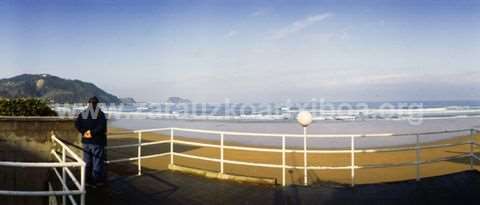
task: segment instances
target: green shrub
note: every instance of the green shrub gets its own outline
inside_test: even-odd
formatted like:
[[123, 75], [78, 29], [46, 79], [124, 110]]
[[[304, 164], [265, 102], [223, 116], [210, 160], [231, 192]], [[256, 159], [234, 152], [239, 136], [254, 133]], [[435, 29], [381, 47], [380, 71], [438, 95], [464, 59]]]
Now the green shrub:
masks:
[[0, 116], [57, 116], [57, 113], [49, 107], [45, 101], [37, 99], [25, 98], [16, 98], [14, 99], [0, 99]]

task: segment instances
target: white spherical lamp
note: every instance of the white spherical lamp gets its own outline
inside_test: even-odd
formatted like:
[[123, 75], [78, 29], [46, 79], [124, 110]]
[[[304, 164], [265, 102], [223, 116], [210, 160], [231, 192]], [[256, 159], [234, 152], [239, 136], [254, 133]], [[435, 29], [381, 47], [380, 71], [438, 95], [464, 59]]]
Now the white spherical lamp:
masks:
[[309, 126], [312, 122], [312, 114], [310, 112], [306, 111], [302, 111], [298, 113], [297, 118], [298, 123], [304, 127], [305, 127]]

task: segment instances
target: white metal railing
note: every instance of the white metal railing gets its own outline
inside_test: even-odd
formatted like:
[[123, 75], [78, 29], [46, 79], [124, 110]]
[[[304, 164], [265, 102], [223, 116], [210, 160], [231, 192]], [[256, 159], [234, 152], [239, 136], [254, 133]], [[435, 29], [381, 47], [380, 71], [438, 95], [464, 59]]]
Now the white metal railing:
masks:
[[[351, 186], [355, 186], [355, 169], [378, 168], [382, 168], [408, 166], [416, 166], [416, 180], [421, 180], [420, 165], [468, 157], [470, 158], [470, 168], [474, 169], [474, 160], [480, 160], [479, 156], [475, 155], [474, 150], [475, 146], [480, 146], [479, 144], [475, 142], [474, 134], [480, 131], [479, 129], [445, 130], [446, 131], [401, 134], [392, 134], [388, 133], [376, 134], [325, 134], [321, 135], [315, 134], [287, 134], [265, 133], [235, 132], [193, 129], [177, 128], [171, 128], [167, 128], [136, 130], [130, 133], [138, 134], [138, 143], [124, 145], [108, 146], [107, 149], [119, 149], [131, 147], [137, 147], [137, 156], [135, 157], [117, 159], [107, 161], [107, 163], [114, 163], [132, 161], [137, 161], [138, 171], [138, 175], [142, 175], [142, 159], [166, 156], [170, 156], [170, 164], [174, 165], [174, 156], [219, 163], [220, 167], [219, 174], [225, 174], [224, 168], [224, 164], [230, 164], [248, 166], [271, 168], [280, 168], [282, 171], [282, 185], [286, 187], [286, 169], [304, 169], [304, 184], [308, 185], [307, 170], [350, 170], [351, 174]], [[363, 153], [407, 151], [409, 150], [415, 150], [416, 159], [412, 162], [393, 163], [385, 164], [372, 164], [358, 165], [355, 163], [356, 153]], [[383, 137], [406, 136], [408, 135], [416, 137], [416, 141], [415, 146], [409, 146], [390, 148], [366, 149], [357, 149], [355, 146], [355, 139], [365, 137]], [[224, 149], [234, 150], [281, 153], [282, 164], [275, 164], [228, 160], [224, 158]], [[224, 139], [226, 135], [231, 136], [250, 136], [277, 137], [281, 138], [281, 149], [273, 148], [265, 148], [242, 146], [230, 146], [224, 144]], [[308, 154], [313, 153], [333, 154], [342, 153], [350, 154], [350, 166], [309, 166], [307, 160]], [[343, 138], [350, 139], [350, 149], [342, 150], [308, 150], [308, 138]], [[471, 137], [468, 142], [451, 143], [428, 145], [423, 145], [420, 140], [421, 136], [426, 135], [453, 133], [459, 133], [461, 132], [468, 132]], [[421, 150], [447, 147], [460, 146], [461, 145], [470, 145], [469, 153], [449, 157], [445, 157], [428, 160], [421, 160]], [[175, 152], [174, 147], [175, 144], [201, 147], [220, 148], [220, 154], [219, 158], [199, 156], [183, 153]], [[219, 144], [215, 144], [175, 139], [174, 135], [175, 131], [205, 134], [213, 134], [221, 136]], [[158, 144], [169, 144], [171, 149], [167, 152], [149, 155], [142, 155], [142, 146], [157, 145]], [[170, 131], [170, 138], [167, 140], [162, 140], [150, 142], [142, 142], [142, 135], [146, 133], [159, 132]], [[303, 153], [304, 162], [302, 166], [294, 166], [286, 164], [286, 153]], [[286, 138], [304, 138], [304, 142], [303, 149], [286, 149]]]
[[[73, 196], [79, 196], [79, 201], [81, 205], [85, 205], [85, 164], [81, 158], [53, 134], [52, 133], [51, 139], [54, 144], [60, 145], [61, 153], [61, 157], [55, 150], [55, 146], [52, 148], [51, 153], [57, 161], [55, 162], [20, 162], [0, 161], [0, 167], [18, 167], [23, 168], [27, 167], [46, 168], [52, 168], [62, 187], [62, 190], [38, 191], [27, 191], [5, 190], [0, 190], [0, 195], [21, 196], [62, 196], [62, 203], [63, 205], [67, 204], [67, 196], [71, 204], [78, 205], [77, 201]], [[80, 168], [80, 180], [75, 176], [70, 168], [76, 168], [74, 167]], [[68, 185], [68, 178], [74, 183], [76, 189], [70, 189]], [[67, 157], [73, 158], [75, 160], [71, 162], [67, 161]], [[57, 170], [61, 167], [61, 171]]]

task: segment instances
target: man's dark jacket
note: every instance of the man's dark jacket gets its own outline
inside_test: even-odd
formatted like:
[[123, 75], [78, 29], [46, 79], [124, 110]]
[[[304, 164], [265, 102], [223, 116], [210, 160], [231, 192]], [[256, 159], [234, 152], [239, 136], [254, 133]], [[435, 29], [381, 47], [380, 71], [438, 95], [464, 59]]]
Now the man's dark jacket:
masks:
[[106, 136], [107, 130], [107, 120], [104, 113], [98, 107], [98, 113], [97, 117], [92, 117], [95, 113], [92, 108], [90, 113], [88, 109], [79, 114], [76, 120], [75, 125], [76, 128], [82, 135], [89, 130], [91, 131], [92, 138], [87, 139], [87, 138], [82, 137], [82, 143], [89, 144], [94, 144], [102, 146], [106, 146], [107, 142]]

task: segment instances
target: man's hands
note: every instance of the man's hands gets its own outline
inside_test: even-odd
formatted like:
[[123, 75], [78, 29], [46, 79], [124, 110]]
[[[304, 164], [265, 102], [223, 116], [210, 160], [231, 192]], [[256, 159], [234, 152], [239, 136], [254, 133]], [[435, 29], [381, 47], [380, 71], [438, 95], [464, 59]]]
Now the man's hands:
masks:
[[83, 134], [83, 137], [87, 139], [88, 139], [92, 138], [91, 131], [89, 130]]

